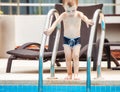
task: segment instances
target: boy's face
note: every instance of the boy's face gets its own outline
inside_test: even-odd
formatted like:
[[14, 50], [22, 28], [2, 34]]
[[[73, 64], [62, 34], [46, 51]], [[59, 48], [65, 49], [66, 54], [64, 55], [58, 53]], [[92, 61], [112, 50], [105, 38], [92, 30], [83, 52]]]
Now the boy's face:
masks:
[[76, 10], [76, 6], [68, 7], [70, 6], [65, 6], [65, 8], [64, 6], [65, 10], [68, 14], [72, 16], [72, 14], [73, 16]]

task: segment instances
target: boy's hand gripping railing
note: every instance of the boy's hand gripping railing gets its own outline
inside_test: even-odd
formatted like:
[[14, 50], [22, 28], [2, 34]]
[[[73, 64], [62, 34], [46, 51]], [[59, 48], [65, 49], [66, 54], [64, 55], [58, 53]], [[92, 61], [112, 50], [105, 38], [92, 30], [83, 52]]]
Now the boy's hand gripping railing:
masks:
[[[39, 92], [43, 92], [43, 62], [44, 50], [46, 42], [47, 37], [44, 33], [43, 35], [40, 49], [39, 58], [39, 73], [38, 86], [38, 90]], [[47, 17], [45, 28], [46, 29], [47, 29], [51, 26], [53, 14], [55, 14], [55, 17], [59, 17], [57, 16], [59, 15], [56, 9], [51, 9], [48, 14]]]
[[100, 40], [98, 53], [97, 64], [97, 78], [101, 78], [101, 62], [103, 50], [104, 43], [105, 35], [105, 22], [104, 15], [101, 11], [100, 15], [101, 25], [101, 33]]
[[89, 40], [88, 46], [87, 57], [87, 75], [86, 88], [86, 92], [91, 92], [91, 57], [93, 45], [94, 36], [96, 28], [99, 15], [101, 11], [100, 9], [97, 9], [94, 14], [93, 19], [94, 24], [91, 28]]

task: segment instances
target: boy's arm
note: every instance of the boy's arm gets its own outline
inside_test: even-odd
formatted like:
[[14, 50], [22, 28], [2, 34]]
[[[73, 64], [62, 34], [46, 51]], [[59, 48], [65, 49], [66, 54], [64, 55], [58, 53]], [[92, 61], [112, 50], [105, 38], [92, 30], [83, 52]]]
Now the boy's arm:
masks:
[[82, 20], [86, 23], [87, 27], [89, 27], [89, 25], [93, 25], [94, 24], [92, 20], [88, 19], [87, 16], [86, 16], [81, 12], [79, 12], [79, 15]]
[[43, 32], [47, 35], [50, 35], [54, 30], [57, 25], [58, 24], [63, 20], [64, 14], [63, 12], [53, 23], [51, 27], [45, 31]]

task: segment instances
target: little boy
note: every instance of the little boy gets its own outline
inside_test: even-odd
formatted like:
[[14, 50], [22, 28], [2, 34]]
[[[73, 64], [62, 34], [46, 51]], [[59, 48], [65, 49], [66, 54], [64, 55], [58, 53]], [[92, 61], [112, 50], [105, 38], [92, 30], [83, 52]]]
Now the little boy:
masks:
[[[44, 32], [46, 35], [50, 35], [54, 30], [57, 25], [58, 24], [62, 21], [63, 21], [64, 29], [64, 44], [63, 44], [65, 56], [67, 69], [67, 77], [64, 79], [72, 79], [72, 77], [76, 80], [80, 79], [79, 78], [78, 76], [79, 66], [79, 56], [81, 44], [80, 43], [80, 34], [81, 20], [83, 20], [86, 24], [88, 28], [90, 26], [88, 25], [93, 25], [93, 22], [86, 17], [82, 12], [78, 11], [77, 10], [78, 4], [78, 0], [63, 0], [63, 6], [65, 10], [66, 11], [62, 13], [58, 18], [52, 25], [51, 27]], [[74, 78], [72, 75], [72, 61], [73, 59], [74, 69]]]

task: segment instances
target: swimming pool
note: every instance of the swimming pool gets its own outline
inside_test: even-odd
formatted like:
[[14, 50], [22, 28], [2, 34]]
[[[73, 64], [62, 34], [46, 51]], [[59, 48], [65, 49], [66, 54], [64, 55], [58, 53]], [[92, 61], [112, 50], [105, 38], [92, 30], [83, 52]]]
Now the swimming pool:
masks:
[[[66, 86], [62, 85], [44, 85], [43, 88], [43, 92], [86, 92], [86, 86], [81, 86], [73, 85], [75, 86], [65, 85]], [[38, 86], [36, 85], [0, 85], [0, 92], [38, 92]], [[91, 92], [120, 92], [120, 86], [91, 86]]]

